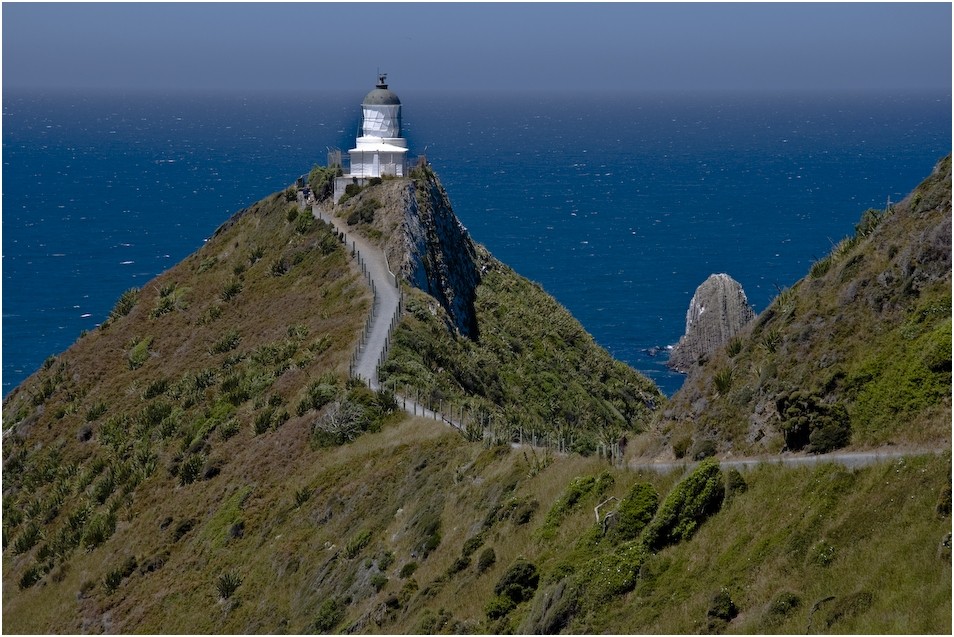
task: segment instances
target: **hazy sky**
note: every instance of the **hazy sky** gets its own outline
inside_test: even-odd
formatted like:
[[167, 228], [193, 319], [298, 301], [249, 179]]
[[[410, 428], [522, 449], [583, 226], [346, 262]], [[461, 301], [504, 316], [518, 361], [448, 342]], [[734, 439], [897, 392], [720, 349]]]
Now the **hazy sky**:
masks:
[[2, 79], [4, 88], [227, 89], [246, 91], [306, 88], [329, 90], [365, 90], [374, 80], [377, 70], [387, 71], [395, 90], [650, 90], [890, 90], [951, 89], [951, 3], [719, 3], [499, 4], [245, 3], [73, 4], [2, 3]]

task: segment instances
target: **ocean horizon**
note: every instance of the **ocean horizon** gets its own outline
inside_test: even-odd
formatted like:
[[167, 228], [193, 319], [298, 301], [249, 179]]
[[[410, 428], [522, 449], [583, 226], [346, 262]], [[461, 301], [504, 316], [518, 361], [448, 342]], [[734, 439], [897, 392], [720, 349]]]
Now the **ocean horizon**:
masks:
[[[412, 155], [426, 155], [447, 190], [456, 213], [475, 240], [522, 275], [537, 282], [567, 308], [608, 352], [650, 377], [670, 396], [682, 384], [682, 376], [665, 368], [666, 349], [681, 337], [692, 292], [712, 273], [725, 272], [740, 282], [757, 313], [781, 290], [795, 282], [853, 228], [863, 212], [904, 198], [951, 149], [951, 94], [630, 94], [579, 95], [534, 93], [481, 95], [405, 92], [393, 85], [403, 104], [404, 133]], [[327, 149], [353, 147], [363, 93], [252, 95], [45, 93], [3, 92], [3, 396], [56, 354], [103, 321], [124, 289], [140, 287], [196, 250], [231, 214], [289, 185], [315, 164], [325, 164]]]

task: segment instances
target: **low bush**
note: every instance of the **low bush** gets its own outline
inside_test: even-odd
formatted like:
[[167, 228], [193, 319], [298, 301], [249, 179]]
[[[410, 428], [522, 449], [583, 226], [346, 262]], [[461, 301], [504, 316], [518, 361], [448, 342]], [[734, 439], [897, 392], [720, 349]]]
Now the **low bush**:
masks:
[[612, 552], [602, 554], [588, 561], [574, 577], [575, 587], [583, 592], [580, 602], [587, 606], [598, 606], [604, 604], [613, 598], [633, 590], [637, 582], [640, 569], [649, 555], [643, 543], [639, 541], [631, 541], [620, 545]]
[[403, 565], [400, 571], [399, 576], [401, 579], [405, 579], [409, 578], [414, 574], [418, 567], [418, 563], [414, 560]]
[[712, 597], [709, 608], [707, 610], [707, 633], [718, 633], [722, 632], [727, 624], [738, 615], [738, 609], [726, 590], [722, 589]]
[[489, 569], [496, 561], [496, 555], [494, 549], [491, 547], [486, 547], [479, 555], [476, 567], [478, 573], [482, 573]]
[[540, 577], [536, 566], [531, 562], [524, 560], [518, 560], [509, 567], [500, 578], [494, 588], [495, 595], [511, 600], [515, 604], [528, 600], [532, 597], [538, 586]]
[[231, 329], [220, 338], [214, 342], [210, 349], [210, 353], [215, 354], [225, 353], [234, 350], [239, 344], [241, 340], [239, 333], [235, 329]]
[[702, 439], [696, 441], [689, 450], [688, 454], [692, 460], [699, 461], [714, 456], [717, 451], [717, 447], [715, 441], [708, 439]]
[[225, 286], [220, 296], [221, 300], [228, 302], [234, 299], [242, 292], [244, 285], [240, 278], [233, 278]]
[[351, 538], [346, 545], [345, 552], [346, 557], [350, 559], [356, 557], [370, 542], [371, 538], [371, 534], [370, 530], [363, 530]]
[[726, 489], [726, 498], [734, 497], [743, 493], [747, 490], [748, 486], [742, 474], [736, 468], [731, 468], [725, 473]]
[[849, 444], [851, 433], [848, 412], [841, 403], [826, 404], [817, 396], [801, 390], [796, 390], [779, 398], [776, 403], [781, 419], [781, 428], [786, 446], [790, 450], [796, 451], [804, 449], [813, 453], [825, 453]]
[[31, 521], [20, 534], [14, 542], [13, 549], [14, 555], [18, 555], [29, 551], [41, 538], [41, 530], [39, 526], [36, 522]]
[[690, 538], [698, 526], [707, 518], [719, 510], [723, 501], [725, 489], [722, 473], [717, 462], [710, 459], [704, 461], [679, 483], [666, 498], [653, 520], [645, 529], [644, 538], [647, 546], [653, 550], [657, 550], [669, 544], [676, 543]]
[[376, 573], [371, 576], [370, 582], [375, 591], [378, 592], [387, 584], [389, 580], [384, 574], [380, 573]]
[[344, 605], [342, 601], [337, 598], [328, 598], [319, 606], [314, 623], [314, 628], [316, 632], [324, 634], [330, 633], [334, 628], [344, 617]]
[[658, 509], [659, 497], [652, 485], [645, 482], [639, 482], [634, 485], [626, 496], [622, 499], [616, 512], [616, 523], [611, 532], [613, 538], [624, 541], [636, 539], [653, 517]]
[[685, 456], [693, 442], [692, 437], [688, 434], [684, 434], [675, 439], [672, 444], [673, 451], [675, 458], [680, 459]]
[[103, 543], [112, 535], [115, 530], [116, 520], [115, 515], [106, 513], [98, 513], [91, 518], [84, 531], [82, 537], [82, 544], [87, 551], [91, 551]]
[[505, 616], [516, 607], [516, 603], [509, 597], [502, 595], [496, 595], [489, 601], [485, 607], [485, 613], [490, 620], [495, 620]]
[[598, 476], [580, 476], [572, 480], [564, 492], [547, 514], [541, 532], [544, 537], [550, 536], [569, 513], [577, 507], [584, 498], [592, 494], [601, 495], [614, 483], [614, 477], [608, 472], [604, 472]]

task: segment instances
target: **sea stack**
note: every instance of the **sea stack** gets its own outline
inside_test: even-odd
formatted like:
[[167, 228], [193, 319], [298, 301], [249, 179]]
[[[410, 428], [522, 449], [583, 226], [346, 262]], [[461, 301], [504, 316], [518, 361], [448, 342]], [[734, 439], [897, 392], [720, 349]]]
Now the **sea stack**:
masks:
[[726, 274], [713, 274], [696, 289], [687, 312], [685, 334], [672, 350], [668, 363], [671, 368], [686, 373], [737, 334], [755, 315], [740, 284]]

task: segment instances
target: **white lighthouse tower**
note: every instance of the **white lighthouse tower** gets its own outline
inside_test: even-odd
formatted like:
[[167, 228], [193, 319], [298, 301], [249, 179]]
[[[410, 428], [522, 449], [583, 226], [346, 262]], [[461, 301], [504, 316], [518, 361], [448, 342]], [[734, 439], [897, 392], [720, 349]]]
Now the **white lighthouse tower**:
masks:
[[401, 135], [401, 103], [397, 95], [389, 89], [386, 83], [386, 74], [380, 74], [376, 87], [365, 96], [361, 104], [363, 117], [360, 136], [356, 140], [356, 146], [348, 151], [350, 158], [350, 173], [337, 178], [334, 199], [337, 202], [348, 183], [366, 184], [369, 178], [387, 176], [405, 176], [407, 172], [407, 142]]

